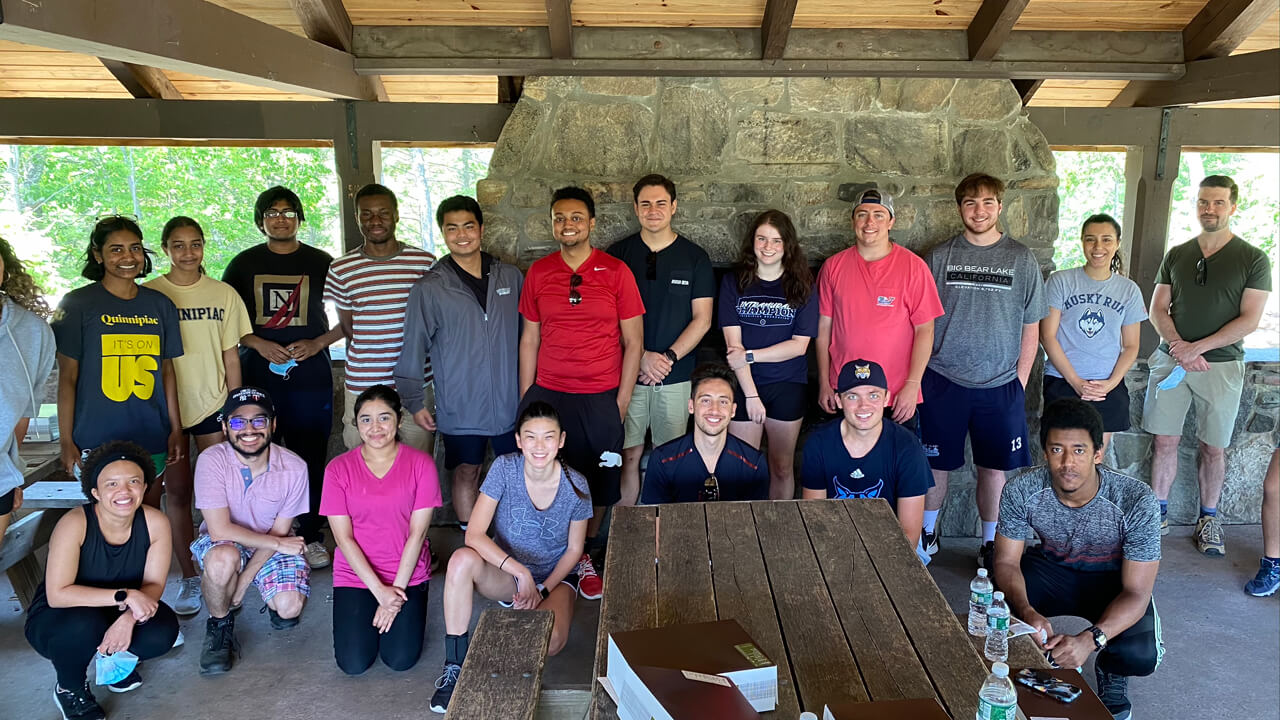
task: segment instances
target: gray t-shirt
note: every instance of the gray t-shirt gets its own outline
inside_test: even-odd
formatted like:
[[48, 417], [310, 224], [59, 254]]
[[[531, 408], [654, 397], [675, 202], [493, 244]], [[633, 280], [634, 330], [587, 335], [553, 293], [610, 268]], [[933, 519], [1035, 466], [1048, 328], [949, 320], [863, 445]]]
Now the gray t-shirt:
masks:
[[[523, 471], [525, 460], [520, 453], [510, 453], [494, 460], [479, 491], [497, 501], [493, 524], [495, 541], [502, 549], [528, 568], [537, 582], [543, 583], [567, 550], [570, 522], [592, 518], [593, 513], [587, 482], [582, 475], [562, 464], [560, 486], [551, 505], [544, 510], [538, 510], [531, 501], [525, 483]], [[574, 490], [575, 485], [587, 498], [580, 498]]]
[[1002, 386], [1016, 379], [1023, 325], [1040, 321], [1047, 313], [1043, 281], [1037, 261], [1030, 249], [1005, 234], [993, 245], [983, 247], [972, 244], [961, 234], [937, 246], [927, 257], [945, 314], [935, 320], [933, 351], [928, 367], [951, 381], [964, 387], [984, 389]]
[[[1074, 371], [1084, 380], [1103, 380], [1109, 378], [1122, 350], [1121, 327], [1143, 321], [1148, 317], [1139, 288], [1132, 280], [1114, 272], [1106, 281], [1093, 280], [1081, 267], [1054, 272], [1045, 284], [1049, 307], [1058, 309], [1062, 315], [1056, 337]], [[1048, 375], [1063, 377], [1062, 372], [1047, 360], [1045, 370]]]
[[1077, 570], [1096, 572], [1119, 571], [1122, 561], [1149, 562], [1161, 559], [1160, 515], [1158, 502], [1151, 488], [1142, 482], [1099, 465], [1100, 482], [1098, 492], [1090, 502], [1080, 508], [1070, 508], [1061, 503], [1054, 492], [1047, 466], [1031, 467], [1008, 482], [1001, 496], [998, 532], [1007, 538], [1023, 541], [1034, 532], [1041, 542], [1040, 552], [1050, 560]]

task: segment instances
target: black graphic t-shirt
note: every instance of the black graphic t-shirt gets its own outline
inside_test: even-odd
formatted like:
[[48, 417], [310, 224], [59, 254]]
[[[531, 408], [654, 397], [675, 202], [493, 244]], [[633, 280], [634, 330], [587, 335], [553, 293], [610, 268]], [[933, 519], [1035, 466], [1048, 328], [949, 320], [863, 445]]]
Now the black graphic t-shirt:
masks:
[[[325, 281], [332, 257], [322, 250], [303, 244], [291, 254], [274, 253], [263, 243], [239, 253], [226, 268], [222, 280], [234, 288], [244, 301], [255, 335], [283, 346], [298, 340], [316, 338], [329, 330], [323, 300]], [[291, 369], [283, 370], [290, 381], [308, 385], [328, 385], [331, 381], [329, 354], [327, 349]], [[241, 359], [247, 381], [256, 382], [270, 371], [268, 362], [255, 351], [241, 347]]]

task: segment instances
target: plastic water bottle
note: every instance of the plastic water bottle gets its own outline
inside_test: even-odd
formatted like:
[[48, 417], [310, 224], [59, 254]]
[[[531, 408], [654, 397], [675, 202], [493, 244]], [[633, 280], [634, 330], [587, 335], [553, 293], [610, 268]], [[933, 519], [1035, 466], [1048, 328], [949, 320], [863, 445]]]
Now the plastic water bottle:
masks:
[[984, 568], [977, 571], [977, 576], [971, 581], [968, 620], [968, 633], [974, 636], [985, 636], [987, 632], [987, 612], [992, 602], [993, 585], [988, 576], [988, 571]]
[[1009, 678], [1009, 668], [1004, 662], [995, 662], [992, 666], [992, 671], [980, 689], [978, 710], [976, 714], [976, 720], [1015, 720], [1018, 711], [1017, 702], [1017, 694], [1014, 684]]
[[993, 594], [993, 601], [987, 612], [987, 633], [985, 645], [985, 655], [988, 660], [1003, 662], [1007, 661], [1008, 653], [1009, 610], [1004, 601], [1004, 593], [996, 590]]

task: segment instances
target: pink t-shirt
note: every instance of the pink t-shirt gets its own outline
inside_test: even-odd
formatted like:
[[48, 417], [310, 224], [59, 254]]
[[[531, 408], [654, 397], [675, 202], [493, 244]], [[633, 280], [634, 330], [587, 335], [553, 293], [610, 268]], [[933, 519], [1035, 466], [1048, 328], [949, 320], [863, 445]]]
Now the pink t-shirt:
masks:
[[[270, 444], [268, 469], [256, 478], [248, 475], [249, 469], [241, 462], [229, 442], [224, 441], [205, 450], [198, 457], [194, 474], [195, 506], [200, 510], [228, 507], [231, 523], [258, 533], [268, 533], [278, 517], [294, 518], [309, 511], [308, 469], [305, 463], [298, 455], [280, 445]], [[207, 533], [207, 523], [202, 523], [200, 533]]]
[[[326, 468], [320, 507], [321, 516], [350, 516], [355, 541], [380, 580], [387, 585], [394, 582], [402, 554], [410, 532], [410, 515], [417, 509], [441, 507], [442, 499], [436, 467], [431, 457], [412, 447], [400, 443], [397, 456], [387, 474], [380, 479], [373, 475], [362, 458], [360, 445], [334, 458]], [[338, 547], [333, 567], [333, 587], [366, 588]], [[428, 543], [425, 540], [409, 584], [417, 585], [429, 580]]]
[[825, 261], [818, 276], [819, 314], [832, 319], [831, 360], [829, 383], [834, 389], [841, 368], [849, 361], [860, 358], [873, 360], [883, 367], [889, 387], [890, 401], [906, 380], [909, 368], [915, 327], [941, 316], [943, 311], [933, 276], [924, 260], [909, 250], [895, 243], [888, 256], [869, 263], [858, 253], [856, 245], [832, 256]]

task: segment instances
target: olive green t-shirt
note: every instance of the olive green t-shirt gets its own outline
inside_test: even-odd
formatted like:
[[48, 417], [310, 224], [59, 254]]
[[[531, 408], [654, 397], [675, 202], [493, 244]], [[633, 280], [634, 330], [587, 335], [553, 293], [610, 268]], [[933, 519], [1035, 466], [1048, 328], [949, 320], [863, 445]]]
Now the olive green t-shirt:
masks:
[[[1179, 336], [1185, 340], [1193, 342], [1211, 335], [1240, 314], [1241, 301], [1245, 288], [1271, 291], [1270, 265], [1266, 253], [1234, 235], [1221, 249], [1205, 260], [1204, 285], [1197, 283], [1199, 272], [1197, 265], [1204, 257], [1196, 239], [1170, 248], [1159, 267], [1156, 283], [1171, 285], [1171, 301], [1169, 311]], [[1243, 341], [1238, 342], [1206, 352], [1203, 357], [1209, 362], [1243, 360]], [[1168, 353], [1168, 343], [1162, 343], [1159, 348]]]

